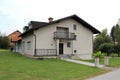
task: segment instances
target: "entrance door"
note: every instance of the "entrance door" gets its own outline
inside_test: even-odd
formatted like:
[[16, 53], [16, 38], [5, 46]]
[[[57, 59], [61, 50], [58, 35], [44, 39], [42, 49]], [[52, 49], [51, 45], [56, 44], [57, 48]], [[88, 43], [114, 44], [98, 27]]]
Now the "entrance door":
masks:
[[59, 54], [63, 54], [63, 43], [59, 43]]

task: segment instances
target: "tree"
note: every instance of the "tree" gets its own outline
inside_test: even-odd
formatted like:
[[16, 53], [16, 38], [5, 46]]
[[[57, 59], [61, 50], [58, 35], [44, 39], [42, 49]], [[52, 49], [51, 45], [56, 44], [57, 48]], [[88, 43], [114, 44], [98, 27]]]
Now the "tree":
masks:
[[105, 30], [102, 30], [101, 34], [97, 35], [94, 40], [94, 52], [100, 51], [99, 50], [99, 46], [104, 43], [111, 43], [111, 39], [107, 32], [107, 29], [103, 29]]
[[115, 35], [116, 37], [115, 33], [116, 35], [115, 30], [115, 26], [113, 26], [111, 30], [110, 36], [113, 42], [115, 43]]
[[107, 55], [108, 56], [114, 52], [114, 44], [110, 43], [104, 43], [99, 46], [99, 50], [103, 53], [106, 53]]
[[9, 46], [9, 40], [7, 36], [0, 35], [0, 48], [5, 49], [7, 49]]
[[115, 44], [114, 49], [114, 53], [117, 53], [119, 58], [120, 56], [120, 44]]
[[118, 43], [116, 44], [120, 44], [120, 26], [118, 25], [116, 25], [115, 32], [115, 41]]

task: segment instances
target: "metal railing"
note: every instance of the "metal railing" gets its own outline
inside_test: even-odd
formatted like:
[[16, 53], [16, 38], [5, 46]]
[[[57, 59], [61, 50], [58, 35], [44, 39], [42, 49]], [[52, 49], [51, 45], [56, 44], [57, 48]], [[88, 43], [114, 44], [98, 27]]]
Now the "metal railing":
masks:
[[36, 49], [36, 56], [56, 56], [57, 54], [57, 53], [56, 49]]
[[74, 40], [75, 38], [75, 34], [74, 33], [66, 32], [54, 32], [54, 39], [63, 39], [70, 40]]

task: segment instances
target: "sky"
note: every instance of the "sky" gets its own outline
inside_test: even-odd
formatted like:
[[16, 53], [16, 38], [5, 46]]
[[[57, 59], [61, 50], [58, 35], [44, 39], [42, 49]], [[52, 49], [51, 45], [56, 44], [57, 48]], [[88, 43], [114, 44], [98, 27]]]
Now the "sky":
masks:
[[108, 31], [109, 33], [113, 25], [117, 25], [116, 24], [120, 18], [120, 1], [118, 0], [0, 0], [0, 32], [5, 34], [8, 35], [14, 31], [19, 30], [22, 32], [23, 27], [27, 25], [31, 21], [39, 21], [48, 22], [48, 18], [51, 17], [55, 18], [53, 19], [55, 20], [68, 16], [75, 14], [77, 15], [84, 20], [93, 26], [97, 29], [101, 31], [106, 28], [108, 29]]

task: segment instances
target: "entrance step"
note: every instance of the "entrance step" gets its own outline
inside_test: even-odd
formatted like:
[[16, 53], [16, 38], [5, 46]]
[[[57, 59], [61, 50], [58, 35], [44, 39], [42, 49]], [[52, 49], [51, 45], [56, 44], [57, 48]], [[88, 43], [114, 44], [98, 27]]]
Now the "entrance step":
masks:
[[63, 55], [62, 55], [57, 56], [61, 59], [72, 59], [72, 55], [70, 54], [65, 54]]

